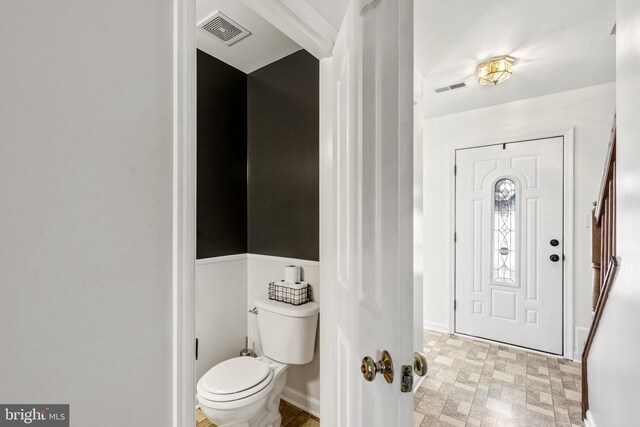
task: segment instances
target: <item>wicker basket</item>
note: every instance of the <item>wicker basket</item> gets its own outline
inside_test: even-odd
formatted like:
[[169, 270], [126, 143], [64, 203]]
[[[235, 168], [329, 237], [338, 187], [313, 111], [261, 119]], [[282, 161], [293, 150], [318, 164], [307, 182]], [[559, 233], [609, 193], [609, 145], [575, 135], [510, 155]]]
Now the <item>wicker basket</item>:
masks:
[[282, 281], [278, 282], [269, 282], [268, 295], [270, 300], [274, 300], [298, 306], [311, 301], [312, 295], [312, 287], [308, 285], [301, 287], [289, 287], [287, 282]]

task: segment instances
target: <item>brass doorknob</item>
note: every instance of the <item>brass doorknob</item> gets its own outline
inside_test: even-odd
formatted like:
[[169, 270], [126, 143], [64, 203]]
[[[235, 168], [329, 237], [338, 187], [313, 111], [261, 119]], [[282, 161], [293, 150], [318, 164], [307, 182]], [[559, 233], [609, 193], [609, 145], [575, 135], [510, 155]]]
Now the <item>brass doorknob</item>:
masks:
[[361, 371], [366, 381], [373, 381], [378, 373], [382, 373], [385, 379], [388, 383], [392, 383], [394, 374], [392, 359], [389, 353], [386, 350], [382, 352], [382, 359], [376, 363], [373, 358], [367, 356], [362, 359]]
[[421, 353], [417, 352], [413, 353], [414, 359], [414, 372], [419, 376], [424, 376], [427, 374], [428, 370], [428, 365], [426, 357]]

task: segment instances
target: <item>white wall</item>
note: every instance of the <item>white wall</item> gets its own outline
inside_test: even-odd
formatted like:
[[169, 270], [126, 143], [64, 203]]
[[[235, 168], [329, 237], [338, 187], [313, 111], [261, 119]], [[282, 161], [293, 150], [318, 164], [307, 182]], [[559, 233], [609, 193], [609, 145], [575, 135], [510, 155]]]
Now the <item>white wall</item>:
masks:
[[638, 425], [637, 405], [640, 398], [640, 373], [637, 362], [640, 351], [640, 340], [637, 335], [640, 327], [640, 151], [640, 3], [636, 0], [617, 0], [617, 7], [617, 150], [617, 250], [621, 260], [619, 275], [612, 290], [589, 356], [588, 370], [590, 412], [595, 425], [599, 427]]
[[70, 403], [72, 426], [170, 426], [172, 401], [172, 101], [173, 0], [106, 1], [86, 0], [34, 1], [4, 0], [0, 6], [0, 209], [0, 321], [2, 327], [0, 351], [0, 403]]
[[[320, 301], [319, 262], [271, 256], [248, 254], [248, 280], [246, 313], [255, 306], [254, 301], [257, 296], [268, 293], [268, 283], [275, 280], [283, 279], [284, 266], [292, 264], [301, 266], [302, 279], [310, 283], [313, 288], [313, 297], [314, 301]], [[295, 405], [319, 417], [320, 382], [319, 369], [320, 364], [319, 333], [317, 333], [314, 357], [313, 361], [305, 365], [289, 365], [287, 383], [283, 397]], [[256, 315], [248, 314], [248, 332], [250, 343], [256, 342], [256, 353], [262, 354], [262, 350], [259, 344], [259, 338]], [[322, 316], [322, 307], [320, 307], [320, 316]]]
[[238, 356], [240, 351], [244, 346], [244, 340], [247, 335], [247, 317], [246, 313], [247, 287], [247, 259], [246, 254], [201, 259], [196, 262], [195, 282], [195, 304], [196, 310], [195, 317], [196, 333], [199, 343], [198, 359], [196, 363], [196, 378], [198, 379], [212, 367], [221, 362], [230, 358]]
[[[556, 131], [560, 134], [572, 127], [575, 127], [574, 260], [574, 276], [575, 282], [574, 311], [575, 327], [589, 328], [590, 321], [591, 266], [590, 255], [590, 229], [585, 226], [585, 216], [589, 214], [592, 204], [597, 198], [609, 137], [610, 128], [615, 111], [615, 82], [449, 115], [425, 120], [425, 145], [424, 149], [425, 167], [425, 260], [424, 321], [425, 327], [449, 330], [450, 304], [451, 251], [452, 239], [451, 232], [452, 164], [454, 147], [470, 146], [508, 138], [534, 137], [538, 134]], [[576, 348], [578, 356], [581, 349]]]

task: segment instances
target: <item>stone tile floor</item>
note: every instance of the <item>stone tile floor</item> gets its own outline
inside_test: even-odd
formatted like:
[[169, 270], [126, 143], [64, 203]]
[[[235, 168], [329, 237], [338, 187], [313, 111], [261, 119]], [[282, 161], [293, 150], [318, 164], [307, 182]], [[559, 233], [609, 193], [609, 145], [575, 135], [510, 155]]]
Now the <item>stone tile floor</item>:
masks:
[[[469, 426], [518, 427], [541, 426], [574, 427], [583, 426], [580, 404], [581, 398], [581, 372], [580, 365], [572, 361], [458, 336], [430, 331], [424, 331], [424, 352], [429, 362], [429, 373], [415, 394], [414, 427], [464, 427]], [[319, 419], [283, 401], [280, 405], [283, 427], [320, 427]], [[199, 409], [196, 413], [197, 427], [215, 427]]]
[[[281, 426], [292, 427], [318, 427], [320, 426], [318, 418], [284, 401], [280, 401], [280, 413], [282, 416], [282, 422]], [[197, 427], [216, 427], [213, 423], [207, 419], [200, 409], [196, 409], [196, 423]]]
[[552, 357], [496, 344], [492, 344], [464, 337], [429, 331], [424, 331], [424, 352], [429, 362], [429, 373], [415, 395], [414, 427], [516, 426], [520, 427], [537, 426], [559, 426], [566, 427], [583, 426], [581, 415], [581, 370], [579, 364], [565, 359]]

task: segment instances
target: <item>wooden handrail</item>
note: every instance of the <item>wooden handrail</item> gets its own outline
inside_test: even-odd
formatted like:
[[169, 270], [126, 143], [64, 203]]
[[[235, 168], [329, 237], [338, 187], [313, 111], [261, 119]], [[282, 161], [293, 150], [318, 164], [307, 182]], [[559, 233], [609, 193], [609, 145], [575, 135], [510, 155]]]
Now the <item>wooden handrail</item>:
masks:
[[596, 309], [582, 355], [582, 414], [584, 419], [589, 408], [588, 389], [587, 367], [588, 357], [594, 338], [599, 326], [601, 318], [609, 296], [610, 291], [617, 276], [620, 261], [618, 257], [613, 257], [610, 261], [602, 291], [601, 297], [597, 305]]
[[582, 414], [584, 419], [589, 408], [588, 387], [588, 372], [587, 365], [589, 353], [603, 313], [613, 283], [617, 274], [619, 263], [616, 253], [616, 121], [614, 117], [603, 177], [601, 183], [598, 201], [594, 203], [592, 222], [592, 256], [593, 278], [593, 290], [592, 307], [594, 315], [582, 356]]

